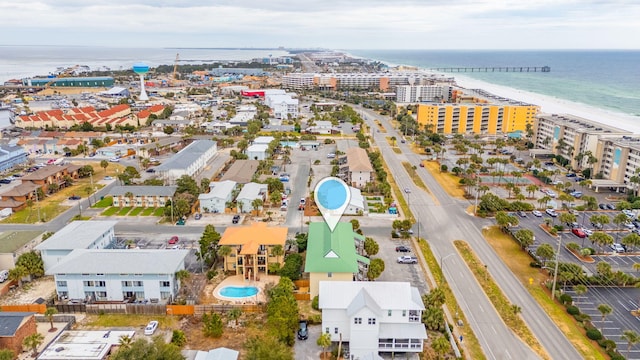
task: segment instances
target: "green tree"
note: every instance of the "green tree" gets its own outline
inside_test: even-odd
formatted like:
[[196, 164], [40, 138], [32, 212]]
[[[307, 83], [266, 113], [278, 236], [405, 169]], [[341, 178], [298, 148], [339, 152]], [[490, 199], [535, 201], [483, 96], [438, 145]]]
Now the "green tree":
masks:
[[209, 313], [211, 314], [204, 314], [202, 319], [203, 327], [203, 332], [205, 336], [210, 337], [218, 338], [222, 336], [224, 329], [224, 325], [220, 316], [220, 315], [214, 312]]
[[188, 193], [197, 198], [200, 192], [199, 187], [195, 179], [187, 175], [184, 175], [176, 180], [176, 194], [184, 193]]
[[599, 231], [595, 231], [589, 238], [589, 239], [592, 243], [596, 244], [601, 247], [606, 246], [613, 244], [614, 240], [612, 236], [606, 233]]
[[364, 249], [369, 256], [371, 256], [376, 255], [379, 251], [379, 246], [377, 242], [372, 238], [370, 237], [366, 237], [364, 243]]
[[180, 348], [184, 346], [186, 344], [187, 340], [185, 334], [182, 330], [173, 330], [172, 334], [171, 343]]
[[536, 250], [536, 256], [540, 257], [545, 265], [547, 261], [555, 256], [555, 252], [553, 248], [550, 244], [544, 243], [546, 244], [541, 244]]
[[207, 224], [199, 241], [199, 250], [198, 255], [203, 262], [209, 267], [215, 264], [217, 250], [219, 239], [220, 241], [221, 236], [216, 230], [214, 226], [210, 224]]
[[56, 330], [53, 326], [53, 316], [59, 313], [55, 307], [49, 307], [45, 310], [44, 314], [50, 322], [50, 332], [52, 332]]
[[436, 331], [440, 331], [444, 330], [445, 323], [444, 318], [444, 313], [441, 307], [430, 306], [423, 311], [422, 317], [422, 321], [429, 330]]
[[122, 347], [114, 354], [109, 358], [112, 360], [184, 360], [179, 347], [170, 343], [165, 343], [162, 337], [156, 335], [151, 342], [146, 339], [140, 339], [132, 343], [127, 347]]
[[8, 278], [13, 281], [17, 281], [18, 283], [18, 287], [22, 287], [22, 280], [25, 276], [29, 275], [28, 271], [24, 266], [16, 265], [13, 269], [9, 270]]
[[42, 259], [40, 254], [34, 251], [30, 251], [19, 256], [16, 262], [16, 265], [24, 267], [27, 271], [27, 275], [35, 277], [40, 277], [44, 275], [44, 267]]
[[534, 241], [534, 234], [532, 230], [528, 229], [521, 229], [515, 232], [514, 237], [518, 242], [522, 248], [527, 248], [527, 247], [532, 245]]
[[627, 341], [627, 357], [629, 357], [630, 351], [632, 346], [640, 342], [640, 335], [634, 331], [632, 330], [625, 330], [622, 335], [621, 337], [625, 340]]
[[378, 258], [376, 258], [371, 260], [369, 266], [367, 274], [367, 278], [370, 280], [374, 280], [378, 278], [382, 273], [385, 269], [385, 264], [383, 260]]
[[629, 219], [626, 214], [622, 213], [618, 213], [613, 219], [613, 223], [617, 226], [619, 231], [617, 233], [616, 237], [618, 237], [619, 239], [620, 230], [622, 230], [623, 225], [629, 221]]
[[331, 336], [330, 334], [325, 332], [321, 334], [317, 340], [316, 344], [322, 348], [321, 358], [324, 358], [325, 352], [327, 347], [331, 346], [332, 341], [331, 340]]
[[224, 262], [223, 264], [223, 268], [226, 269], [226, 257], [230, 255], [231, 254], [233, 250], [230, 246], [224, 245], [219, 248], [217, 252], [218, 256], [222, 257]]
[[44, 336], [37, 332], [35, 333], [30, 335], [24, 338], [23, 343], [24, 347], [25, 347], [32, 350], [34, 359], [36, 356], [37, 358], [37, 350], [40, 345], [44, 342]]
[[432, 341], [431, 346], [438, 356], [438, 358], [442, 357], [450, 351], [450, 344], [448, 340], [443, 336], [438, 337]]
[[252, 200], [251, 205], [256, 213], [256, 215], [259, 215], [259, 211], [263, 204], [263, 200], [259, 198], [255, 198], [257, 199]]
[[232, 308], [227, 314], [230, 320], [234, 321], [236, 326], [238, 325], [238, 321], [242, 314], [242, 310], [239, 308]]
[[285, 277], [281, 277], [278, 284], [266, 291], [268, 300], [266, 312], [267, 314], [267, 324], [270, 334], [272, 334], [280, 341], [290, 346], [295, 342], [294, 335], [296, 329], [298, 325], [299, 313], [297, 302], [293, 294], [294, 285], [290, 278]]
[[640, 235], [639, 235], [635, 233], [630, 233], [622, 238], [621, 243], [631, 249], [631, 253], [635, 251], [636, 246], [640, 245]]
[[291, 348], [286, 345], [273, 336], [269, 335], [265, 337], [253, 337], [248, 339], [245, 344], [245, 349], [247, 350], [246, 357], [247, 360], [293, 360], [294, 358]]
[[8, 349], [1, 349], [0, 352], [0, 360], [13, 360], [15, 359], [15, 355], [13, 351]]
[[109, 166], [109, 162], [106, 160], [101, 160], [100, 163], [100, 167], [104, 169], [102, 170], [105, 171], [105, 173], [108, 166]]
[[599, 304], [597, 308], [597, 310], [601, 313], [603, 325], [601, 328], [601, 332], [602, 332], [602, 328], [603, 326], [604, 327], [604, 323], [607, 315], [608, 315], [614, 310], [607, 304]]
[[133, 342], [133, 341], [132, 337], [125, 335], [121, 335], [123, 336], [120, 336], [118, 344], [121, 349], [126, 349], [130, 348]]
[[282, 245], [275, 245], [271, 250], [271, 254], [275, 256], [278, 263], [280, 263], [280, 258], [283, 254], [284, 256], [284, 249]]

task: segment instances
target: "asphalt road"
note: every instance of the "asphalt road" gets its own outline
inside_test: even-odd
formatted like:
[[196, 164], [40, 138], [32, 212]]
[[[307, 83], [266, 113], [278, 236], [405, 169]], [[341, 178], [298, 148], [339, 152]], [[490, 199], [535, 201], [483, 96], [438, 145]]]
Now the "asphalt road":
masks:
[[484, 263], [488, 266], [489, 271], [511, 302], [522, 307], [522, 316], [541, 343], [553, 359], [582, 359], [579, 354], [511, 272], [482, 237], [481, 228], [489, 223], [466, 214], [465, 209], [469, 202], [451, 199], [428, 172], [422, 168], [418, 168], [418, 173], [432, 193], [428, 194], [415, 186], [401, 164], [405, 160], [415, 165], [420, 161], [420, 156], [412, 153], [407, 144], [398, 144], [403, 154], [395, 154], [385, 140], [385, 136], [401, 136], [388, 124], [387, 120], [368, 110], [360, 109], [366, 113], [365, 117], [374, 130], [378, 127], [371, 121], [376, 117], [385, 126], [387, 133], [372, 133], [399, 187], [411, 189], [407, 197], [414, 215], [420, 219], [420, 234], [430, 234], [425, 237], [431, 245], [435, 256], [441, 259], [445, 275], [457, 299], [481, 344], [486, 356], [491, 359], [532, 359], [537, 358], [534, 352], [521, 341], [506, 327], [469, 270], [457, 254], [451, 241], [459, 239], [466, 240]]

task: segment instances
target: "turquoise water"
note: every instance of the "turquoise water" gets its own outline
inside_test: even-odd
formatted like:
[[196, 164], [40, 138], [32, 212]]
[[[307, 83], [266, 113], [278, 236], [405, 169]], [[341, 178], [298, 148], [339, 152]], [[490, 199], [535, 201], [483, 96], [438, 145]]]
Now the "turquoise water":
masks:
[[236, 298], [243, 298], [253, 296], [258, 293], [258, 288], [253, 286], [247, 287], [240, 287], [228, 286], [220, 289], [220, 295], [225, 297]]
[[450, 73], [454, 78], [457, 74], [491, 83], [590, 105], [598, 108], [615, 111], [640, 117], [640, 58], [640, 51], [591, 50], [553, 51], [549, 50], [505, 51], [402, 50], [355, 50], [349, 52], [353, 55], [378, 60], [393, 65], [404, 64], [424, 68], [447, 67], [532, 66], [551, 66], [551, 73], [520, 73], [506, 72], [480, 73], [476, 72]]

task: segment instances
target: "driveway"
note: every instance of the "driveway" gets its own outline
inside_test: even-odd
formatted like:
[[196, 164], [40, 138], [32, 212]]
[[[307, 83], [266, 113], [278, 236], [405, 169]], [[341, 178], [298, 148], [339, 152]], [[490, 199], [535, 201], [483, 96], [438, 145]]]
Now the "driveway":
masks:
[[316, 360], [320, 358], [320, 354], [322, 349], [316, 344], [316, 342], [320, 335], [321, 331], [321, 325], [308, 325], [309, 336], [307, 340], [300, 340], [296, 338], [296, 341], [294, 345], [294, 358], [298, 360]]

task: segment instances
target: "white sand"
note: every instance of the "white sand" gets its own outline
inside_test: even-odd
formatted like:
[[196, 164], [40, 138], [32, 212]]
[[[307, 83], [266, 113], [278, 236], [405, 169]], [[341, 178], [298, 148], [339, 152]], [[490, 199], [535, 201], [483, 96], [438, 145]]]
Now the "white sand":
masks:
[[457, 84], [462, 87], [471, 89], [478, 88], [499, 96], [508, 98], [541, 106], [541, 113], [560, 114], [569, 114], [615, 127], [635, 133], [640, 135], [640, 117], [636, 117], [631, 115], [605, 110], [588, 105], [548, 96], [489, 83], [456, 74], [455, 77]]

